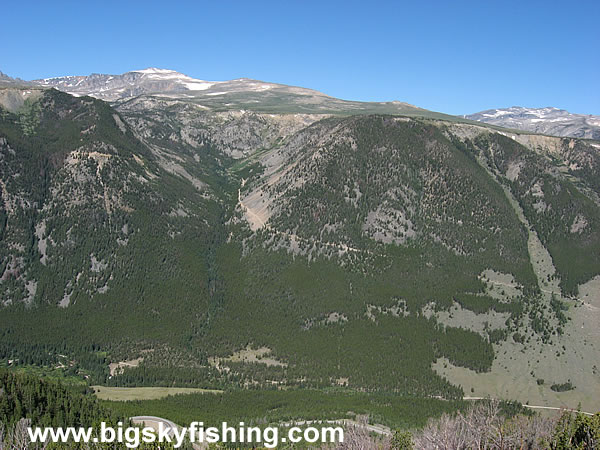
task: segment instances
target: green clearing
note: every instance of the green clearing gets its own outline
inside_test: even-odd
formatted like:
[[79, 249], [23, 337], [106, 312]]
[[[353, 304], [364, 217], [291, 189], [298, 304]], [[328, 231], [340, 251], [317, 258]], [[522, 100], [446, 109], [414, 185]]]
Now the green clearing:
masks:
[[133, 387], [135, 388], [123, 387], [91, 386], [95, 394], [100, 400], [121, 401], [144, 400], [155, 400], [174, 395], [185, 394], [212, 394], [223, 393], [219, 390], [215, 390], [192, 388], [160, 387]]

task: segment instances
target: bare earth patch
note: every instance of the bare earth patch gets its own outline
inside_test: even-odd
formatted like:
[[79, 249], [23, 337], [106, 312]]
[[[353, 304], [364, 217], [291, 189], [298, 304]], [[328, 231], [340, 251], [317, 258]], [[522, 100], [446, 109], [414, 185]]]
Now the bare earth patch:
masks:
[[271, 350], [267, 347], [261, 347], [254, 350], [250, 345], [245, 349], [243, 349], [236, 352], [231, 356], [226, 358], [210, 358], [209, 361], [213, 366], [219, 366], [219, 363], [228, 361], [232, 362], [255, 363], [260, 363], [265, 364], [268, 366], [280, 366], [284, 367], [288, 364], [279, 361], [272, 357], [269, 357]]
[[437, 321], [449, 327], [464, 328], [478, 333], [487, 338], [487, 330], [504, 329], [506, 321], [511, 315], [508, 313], [499, 313], [492, 310], [479, 314], [464, 308], [459, 304], [455, 302], [449, 311], [440, 311], [435, 314]]
[[242, 201], [241, 193], [238, 193], [238, 200], [252, 231], [255, 231], [264, 226], [269, 219], [271, 214], [269, 207], [271, 202], [268, 196], [260, 188], [247, 195]]
[[485, 294], [500, 301], [505, 301], [512, 297], [521, 297], [523, 294], [521, 285], [516, 282], [512, 274], [507, 274], [495, 271], [496, 270], [487, 269], [480, 274], [479, 279], [486, 285]]
[[144, 357], [139, 357], [139, 358], [126, 361], [122, 361], [117, 363], [109, 363], [110, 375], [113, 376], [122, 373], [124, 368], [129, 367], [137, 367], [143, 361]]

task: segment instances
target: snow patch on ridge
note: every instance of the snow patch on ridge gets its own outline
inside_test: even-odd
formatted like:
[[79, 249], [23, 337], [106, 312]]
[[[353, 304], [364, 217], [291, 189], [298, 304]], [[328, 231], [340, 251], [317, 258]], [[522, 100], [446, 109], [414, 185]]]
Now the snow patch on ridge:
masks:
[[137, 70], [133, 70], [132, 72], [142, 73], [149, 74], [177, 74], [179, 73], [175, 71], [170, 69], [150, 68], [145, 68], [147, 69]]

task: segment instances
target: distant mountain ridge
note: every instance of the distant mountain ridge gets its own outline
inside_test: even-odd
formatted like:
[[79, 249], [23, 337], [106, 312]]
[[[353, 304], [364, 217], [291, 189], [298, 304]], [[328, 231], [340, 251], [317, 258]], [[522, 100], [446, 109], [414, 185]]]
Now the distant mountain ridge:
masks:
[[54, 88], [75, 96], [89, 96], [115, 103], [123, 103], [139, 97], [156, 97], [199, 105], [203, 108], [218, 111], [245, 110], [266, 113], [341, 114], [397, 114], [455, 121], [475, 121], [490, 125], [561, 137], [574, 137], [590, 139], [600, 139], [600, 116], [577, 114], [553, 107], [531, 108], [516, 106], [508, 108], [487, 110], [465, 116], [453, 116], [423, 109], [401, 101], [379, 102], [362, 102], [339, 99], [311, 89], [244, 78], [225, 81], [209, 81], [194, 78], [174, 70], [158, 68], [147, 68], [116, 75], [95, 73], [87, 76], [64, 76], [28, 81], [10, 77], [0, 72], [0, 87], [23, 86]]
[[8, 87], [25, 86], [30, 85], [30, 83], [20, 79], [21, 78], [13, 78], [0, 71], [0, 87]]
[[566, 137], [575, 137], [593, 139], [600, 139], [600, 116], [576, 114], [553, 107], [537, 108], [530, 108], [514, 106], [509, 108], [499, 109], [492, 109], [465, 116], [465, 118], [507, 128], [511, 128], [545, 134]]
[[[172, 70], [153, 68], [149, 68], [141, 70], [135, 70], [119, 75], [100, 74], [94, 73], [88, 76], [69, 76], [48, 78], [33, 81], [42, 86], [54, 87], [77, 96], [87, 95], [109, 101], [113, 101], [145, 94], [169, 94], [176, 97], [190, 92], [207, 90], [224, 83], [199, 80]], [[246, 87], [250, 90], [254, 88], [261, 90], [269, 87], [254, 86], [250, 84]]]
[[112, 102], [125, 101], [143, 95], [181, 100], [201, 104], [209, 109], [224, 110], [244, 109], [275, 113], [303, 113], [346, 114], [367, 113], [420, 115], [441, 118], [451, 118], [452, 116], [431, 112], [406, 103], [397, 101], [385, 102], [361, 102], [338, 99], [311, 89], [243, 78], [226, 81], [209, 81], [196, 79], [173, 70], [153, 68], [131, 71], [120, 75], [94, 74], [87, 76], [71, 76], [48, 78], [33, 81], [36, 85], [54, 88], [78, 96], [86, 95]]

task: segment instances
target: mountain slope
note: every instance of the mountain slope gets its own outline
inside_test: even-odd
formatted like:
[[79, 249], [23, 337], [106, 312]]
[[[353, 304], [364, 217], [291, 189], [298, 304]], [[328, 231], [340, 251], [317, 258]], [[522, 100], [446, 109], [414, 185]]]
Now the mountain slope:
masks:
[[[592, 329], [581, 321], [597, 318], [598, 299], [586, 296], [600, 273], [599, 199], [597, 142], [523, 134], [510, 135], [472, 124], [385, 115], [324, 115], [212, 109], [192, 101], [148, 95], [108, 103], [48, 89], [14, 90], [0, 111], [0, 156], [2, 200], [0, 239], [1, 272], [0, 358], [32, 359], [39, 364], [56, 363], [59, 354], [68, 354], [100, 383], [149, 385], [345, 387], [391, 391], [413, 396], [459, 398], [472, 386], [486, 393], [479, 380], [517, 369], [522, 379], [509, 386], [533, 386], [543, 402], [556, 398], [549, 386], [571, 380], [576, 387], [567, 399], [589, 401], [598, 384], [594, 363], [600, 355]], [[135, 359], [140, 366], [109, 374], [107, 365]], [[570, 359], [561, 371], [548, 366], [562, 350]], [[553, 382], [539, 388], [532, 373]], [[513, 389], [502, 396], [522, 396]]]
[[[211, 242], [216, 233], [211, 224], [219, 221], [219, 200], [206, 182], [188, 172], [168, 153], [159, 153], [138, 139], [119, 114], [104, 102], [87, 97], [77, 98], [55, 90], [44, 90], [21, 109], [13, 112], [2, 109], [0, 116], [0, 156], [2, 205], [0, 209], [0, 300], [10, 313], [3, 318], [13, 325], [2, 327], [2, 350], [15, 358], [34, 358], [42, 363], [52, 361], [65, 345], [78, 358], [91, 359], [86, 355], [93, 346], [107, 348], [120, 343], [153, 342], [179, 347], [196, 333], [205, 320], [211, 296], [209, 292]], [[187, 317], [186, 326], [180, 327], [182, 317]]]
[[591, 115], [574, 114], [567, 111], [551, 107], [543, 108], [527, 108], [514, 106], [510, 108], [488, 110], [465, 116], [468, 119], [508, 128], [528, 131], [542, 134], [567, 137], [575, 137], [591, 139], [600, 139], [600, 117]]

